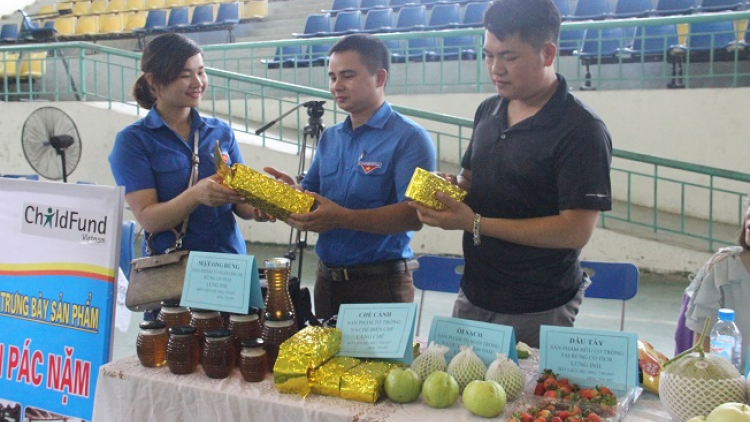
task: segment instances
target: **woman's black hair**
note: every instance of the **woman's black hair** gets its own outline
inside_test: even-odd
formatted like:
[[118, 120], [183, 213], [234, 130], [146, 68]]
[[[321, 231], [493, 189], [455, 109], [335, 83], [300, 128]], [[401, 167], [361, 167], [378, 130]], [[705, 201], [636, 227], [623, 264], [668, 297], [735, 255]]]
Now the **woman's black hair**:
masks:
[[202, 53], [202, 49], [192, 40], [181, 34], [175, 33], [168, 33], [156, 37], [147, 44], [143, 52], [141, 62], [141, 70], [143, 74], [137, 79], [133, 88], [133, 95], [140, 107], [151, 110], [156, 100], [152, 89], [148, 83], [145, 76], [148, 72], [152, 74], [152, 80], [155, 85], [162, 86], [166, 85], [177, 79], [183, 70], [186, 62], [189, 58]]

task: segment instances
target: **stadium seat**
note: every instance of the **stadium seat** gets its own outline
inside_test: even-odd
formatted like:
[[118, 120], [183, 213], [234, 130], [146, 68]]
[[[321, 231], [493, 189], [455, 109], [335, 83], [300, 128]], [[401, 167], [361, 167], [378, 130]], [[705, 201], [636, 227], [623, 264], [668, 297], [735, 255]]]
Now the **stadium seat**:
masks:
[[653, 13], [659, 16], [676, 15], [691, 14], [695, 12], [696, 8], [696, 0], [658, 0]]
[[461, 23], [460, 12], [460, 5], [457, 3], [441, 3], [433, 6], [427, 26], [425, 29], [430, 30], [437, 30], [457, 28]]
[[330, 35], [334, 36], [338, 36], [361, 32], [361, 10], [354, 10], [352, 11], [344, 11], [337, 13], [335, 21], [333, 31]]
[[420, 30], [424, 30], [427, 25], [427, 18], [426, 7], [422, 4], [417, 6], [407, 6], [402, 8], [399, 12], [397, 20], [396, 30], [400, 32], [406, 32]]
[[282, 67], [285, 68], [289, 68], [296, 67], [296, 63], [303, 57], [302, 45], [294, 45], [292, 46], [277, 47], [274, 59], [268, 60], [265, 59], [260, 61], [270, 69], [274, 69]]
[[46, 65], [47, 51], [35, 51], [23, 54], [20, 60], [20, 65], [19, 76], [23, 79], [41, 79], [46, 72]]
[[621, 62], [621, 53], [626, 52], [631, 47], [633, 34], [632, 27], [626, 30], [621, 27], [613, 27], [615, 28], [593, 29], [586, 29], [580, 49], [577, 53], [586, 70], [584, 85], [580, 88], [583, 90], [592, 90], [590, 66], [593, 64], [608, 64]]
[[733, 20], [725, 20], [721, 21], [703, 21], [691, 23], [689, 27], [689, 34], [687, 38], [686, 49], [686, 53], [689, 54], [689, 61], [712, 61], [733, 60], [735, 57], [734, 49], [729, 47], [734, 46], [737, 39]]
[[607, 18], [610, 14], [611, 10], [609, 4], [609, 0], [578, 0], [571, 16], [569, 16], [569, 20], [599, 20]]
[[303, 33], [292, 33], [297, 38], [308, 38], [326, 36], [330, 35], [331, 30], [330, 13], [324, 13], [320, 14], [312, 14], [308, 15], [306, 21]]
[[72, 4], [72, 14], [76, 16], [80, 16], [89, 14], [91, 9], [91, 1], [78, 1]]
[[715, 12], [722, 11], [737, 10], [741, 9], [743, 5], [743, 1], [739, 0], [702, 0], [700, 5], [697, 10], [700, 12]]
[[616, 19], [631, 18], [640, 18], [648, 16], [651, 12], [652, 6], [651, 0], [617, 0], [612, 17]]
[[585, 30], [580, 29], [562, 29], [560, 32], [558, 46], [558, 55], [565, 56], [572, 55], [574, 52], [579, 50], [582, 42]]
[[465, 7], [464, 16], [460, 27], [464, 28], [467, 27], [482, 27], [483, 21], [483, 16], [485, 11], [489, 6], [491, 2], [469, 2]]
[[99, 31], [99, 15], [90, 15], [86, 16], [82, 16], [78, 17], [76, 24], [76, 36], [80, 37], [89, 38], [98, 35]]
[[108, 0], [93, 0], [91, 3], [90, 14], [99, 14], [104, 13], [107, 11], [108, 5]]
[[187, 4], [186, 0], [165, 0], [165, 8], [182, 7], [187, 5]]
[[388, 0], [361, 0], [359, 8], [360, 11], [365, 14], [371, 10], [376, 9], [384, 9], [389, 7]]
[[206, 25], [211, 24], [214, 20], [214, 4], [212, 3], [210, 4], [200, 4], [194, 7], [190, 24], [191, 26]]
[[358, 4], [358, 0], [334, 0], [330, 9], [322, 10], [321, 13], [327, 13], [332, 16], [336, 16], [339, 12], [346, 11], [356, 10], [359, 8]]
[[552, 0], [556, 7], [557, 7], [560, 14], [563, 21], [568, 20], [570, 16], [570, 8], [568, 0]]
[[73, 12], [73, 2], [69, 2], [65, 1], [67, 2], [60, 2], [56, 4], [56, 11], [60, 12], [61, 11], [69, 11], [67, 10], [71, 11], [64, 14], [72, 14]]
[[302, 67], [311, 66], [322, 66], [327, 65], [328, 55], [331, 45], [327, 43], [317, 44], [308, 45], [307, 50], [305, 57], [297, 62], [298, 66]]
[[414, 5], [418, 3], [418, 0], [390, 0], [389, 3], [389, 7], [395, 12], [399, 11], [402, 7], [404, 7], [408, 5]]
[[414, 287], [420, 291], [419, 309], [417, 314], [416, 333], [418, 336], [420, 328], [425, 294], [427, 291], [450, 293], [459, 293], [460, 285], [464, 270], [464, 258], [442, 256], [424, 255], [417, 258], [420, 266], [413, 273]]
[[670, 88], [678, 88], [684, 86], [679, 82], [682, 71], [681, 64], [681, 60], [677, 59], [680, 54], [684, 54], [685, 46], [679, 43], [677, 28], [675, 24], [660, 25], [637, 26], [632, 47], [629, 51], [632, 61], [640, 62], [659, 61], [668, 61], [672, 67], [672, 80], [666, 85]]
[[[426, 38], [413, 38], [406, 41], [406, 48], [402, 47], [391, 53], [391, 60], [397, 63], [401, 63], [407, 60], [412, 61], [422, 61], [433, 55], [440, 53], [437, 38], [431, 37]], [[407, 6], [402, 8], [399, 13], [396, 28], [396, 32], [406, 32], [419, 31], [425, 29], [426, 25], [426, 8], [423, 4], [416, 6]]]
[[116, 14], [105, 14], [99, 15], [99, 34], [120, 34], [124, 32], [123, 14], [118, 13]]
[[[130, 33], [137, 29], [145, 27], [148, 16], [149, 11], [140, 11], [136, 12], [132, 12], [123, 17], [124, 25], [123, 32]], [[166, 13], [165, 15], [165, 21], [166, 19]]]
[[22, 16], [18, 39], [23, 41], [38, 42], [47, 42], [55, 39], [55, 29], [48, 27], [39, 27], [33, 23], [27, 14], [23, 10], [19, 10]]
[[251, 0], [244, 3], [244, 10], [242, 15], [243, 19], [262, 19], [268, 16], [268, 0]]
[[189, 9], [187, 6], [183, 6], [170, 9], [166, 29], [175, 29], [185, 27], [190, 25], [189, 14]]
[[144, 6], [141, 10], [145, 9], [149, 10], [156, 9], [160, 9], [165, 7], [165, 0], [146, 0]]
[[54, 19], [54, 28], [57, 32], [58, 36], [63, 37], [68, 37], [75, 36], [76, 32], [76, 25], [78, 17], [73, 16], [62, 16]]
[[14, 23], [7, 23], [2, 25], [0, 29], [0, 42], [5, 43], [13, 43], [17, 41], [18, 35], [18, 25]]
[[[152, 30], [163, 28], [167, 26], [167, 10], [161, 9], [148, 11], [143, 27], [140, 29], [147, 31], [154, 31]], [[137, 28], [133, 28], [134, 31]], [[187, 14], [184, 15], [187, 17]]]
[[125, 10], [125, 0], [109, 0], [107, 8], [107, 12], [114, 13], [121, 12]]
[[372, 33], [385, 33], [393, 31], [394, 29], [393, 10], [389, 8], [383, 9], [370, 10], [365, 17], [365, 22], [363, 28], [363, 32]]
[[36, 14], [37, 15], [45, 17], [54, 17], [59, 16], [59, 15], [57, 11], [56, 5], [52, 4], [46, 4], [48, 5], [44, 5], [40, 6]]
[[3, 79], [15, 79], [18, 75], [18, 61], [20, 57], [20, 53], [14, 53], [0, 52], [0, 82], [1, 84]]

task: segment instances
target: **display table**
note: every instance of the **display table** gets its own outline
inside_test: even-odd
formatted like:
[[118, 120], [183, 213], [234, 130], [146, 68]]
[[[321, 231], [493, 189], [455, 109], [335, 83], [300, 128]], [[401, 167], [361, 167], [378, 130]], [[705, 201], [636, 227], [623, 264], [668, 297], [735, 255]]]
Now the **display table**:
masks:
[[[338, 421], [379, 422], [412, 422], [417, 420], [438, 421], [482, 421], [487, 419], [471, 415], [459, 401], [448, 409], [433, 409], [419, 400], [409, 404], [397, 404], [385, 398], [374, 404], [311, 394], [304, 398], [297, 395], [278, 393], [270, 374], [261, 383], [246, 383], [235, 367], [229, 378], [218, 380], [207, 378], [201, 368], [189, 375], [173, 375], [167, 367], [147, 368], [140, 365], [136, 356], [107, 363], [100, 368], [93, 414], [93, 422], [123, 421], [191, 421], [334, 422]], [[629, 422], [653, 421], [666, 422], [672, 421], [662, 407], [657, 396], [645, 391], [631, 407], [623, 421]], [[535, 353], [530, 359], [519, 360], [531, 390], [537, 376], [538, 357]]]

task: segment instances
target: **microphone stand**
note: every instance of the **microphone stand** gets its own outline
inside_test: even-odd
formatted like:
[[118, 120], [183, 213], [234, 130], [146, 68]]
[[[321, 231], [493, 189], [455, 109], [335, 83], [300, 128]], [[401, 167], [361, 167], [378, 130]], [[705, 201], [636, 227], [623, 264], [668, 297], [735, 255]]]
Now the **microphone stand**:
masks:
[[[299, 156], [298, 171], [295, 179], [298, 184], [303, 180], [306, 171], [305, 166], [306, 160], [305, 156], [308, 145], [308, 139], [312, 140], [311, 151], [311, 156], [314, 156], [315, 150], [320, 136], [325, 128], [322, 122], [322, 117], [324, 113], [323, 105], [326, 101], [309, 101], [299, 104], [283, 114], [255, 131], [255, 135], [259, 135], [278, 122], [285, 117], [302, 107], [307, 107], [308, 123], [303, 130], [303, 140]], [[289, 238], [289, 248], [287, 252], [284, 256], [292, 261], [298, 258], [298, 266], [297, 270], [298, 280], [302, 280], [302, 269], [304, 249], [307, 247], [307, 231], [303, 232], [292, 227]]]

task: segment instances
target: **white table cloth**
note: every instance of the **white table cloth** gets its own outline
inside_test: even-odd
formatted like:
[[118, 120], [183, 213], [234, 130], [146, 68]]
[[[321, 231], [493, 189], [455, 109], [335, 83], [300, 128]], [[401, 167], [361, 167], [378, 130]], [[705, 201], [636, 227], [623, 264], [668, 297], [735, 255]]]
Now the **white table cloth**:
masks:
[[[338, 398], [311, 394], [304, 398], [297, 395], [278, 393], [269, 374], [261, 383], [245, 383], [236, 367], [228, 378], [217, 380], [207, 378], [201, 368], [189, 375], [174, 375], [165, 367], [147, 368], [140, 365], [137, 357], [133, 356], [108, 363], [101, 367], [95, 395], [93, 418], [94, 422], [143, 421], [193, 421], [332, 422], [410, 422], [425, 420], [431, 422], [487, 421], [487, 419], [471, 415], [459, 401], [448, 409], [432, 409], [420, 400], [409, 404], [397, 404], [385, 398], [374, 404], [346, 400]], [[623, 421], [628, 422], [667, 422], [672, 421], [655, 395], [645, 391], [630, 408]], [[530, 359], [519, 360], [527, 381], [527, 390], [532, 389], [537, 375], [538, 357], [535, 353]], [[493, 420], [506, 420], [502, 417]]]

